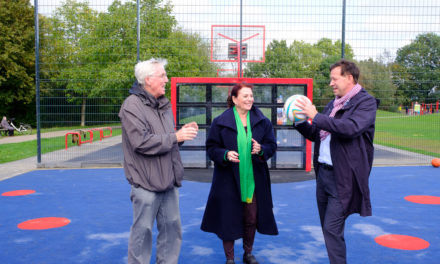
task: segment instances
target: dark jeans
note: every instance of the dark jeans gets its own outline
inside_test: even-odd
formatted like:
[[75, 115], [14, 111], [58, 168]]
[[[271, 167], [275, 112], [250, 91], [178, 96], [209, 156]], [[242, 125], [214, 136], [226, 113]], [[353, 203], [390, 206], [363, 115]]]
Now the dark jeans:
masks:
[[[245, 253], [251, 253], [252, 251], [256, 230], [257, 218], [257, 203], [255, 193], [253, 198], [252, 203], [243, 203], [243, 221], [244, 225], [243, 246]], [[234, 240], [229, 241], [223, 240], [223, 245], [225, 254], [227, 259], [234, 260]]]
[[334, 174], [332, 169], [325, 169], [321, 166], [320, 166], [317, 177], [317, 186], [316, 191], [317, 201], [321, 224], [325, 242], [329, 258], [331, 264], [346, 264], [346, 247], [344, 235], [345, 222], [346, 218], [344, 215], [342, 206], [338, 198]]

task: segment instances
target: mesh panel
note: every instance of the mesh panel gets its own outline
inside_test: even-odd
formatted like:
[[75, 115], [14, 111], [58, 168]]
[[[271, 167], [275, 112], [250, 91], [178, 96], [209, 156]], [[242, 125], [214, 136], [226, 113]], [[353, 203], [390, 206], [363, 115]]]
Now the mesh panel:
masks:
[[[439, 114], [440, 84], [440, 3], [436, 0], [413, 1], [395, 0], [347, 1], [344, 18], [342, 0], [292, 1], [288, 0], [268, 1], [238, 1], [214, 1], [178, 0], [170, 1], [140, 0], [139, 41], [137, 35], [137, 1], [112, 1], [108, 0], [68, 1], [38, 0], [37, 3], [40, 15], [40, 53], [38, 58], [40, 82], [40, 124], [43, 129], [55, 128], [62, 131], [43, 134], [41, 150], [44, 154], [41, 162], [48, 166], [68, 164], [122, 164], [119, 109], [135, 79], [133, 72], [135, 62], [153, 57], [168, 59], [167, 71], [168, 77], [236, 77], [242, 72], [243, 77], [274, 78], [313, 78], [313, 93], [314, 103], [320, 111], [333, 98], [329, 85], [329, 66], [343, 56], [348, 59], [356, 61], [361, 71], [360, 83], [373, 95], [382, 101], [377, 116], [375, 142], [377, 146], [376, 165], [398, 164], [402, 165], [427, 164], [433, 156], [440, 157], [440, 118]], [[228, 45], [220, 44], [220, 40], [237, 43], [239, 39], [247, 43], [247, 58], [237, 61], [216, 61], [212, 59], [213, 54], [228, 54]], [[213, 25], [235, 25], [222, 33], [235, 41], [222, 37], [213, 42]], [[180, 115], [196, 115], [201, 123], [206, 119], [196, 106]], [[72, 143], [72, 135], [67, 132], [75, 132], [82, 136], [83, 144]], [[263, 104], [267, 95], [263, 89], [257, 91], [256, 99]], [[259, 32], [262, 28], [252, 28], [248, 26], [264, 26], [264, 38]], [[191, 93], [179, 95], [191, 102]], [[111, 128], [112, 136], [103, 138], [100, 133], [110, 135], [110, 130], [98, 128]], [[170, 96], [170, 87], [168, 83], [166, 96]], [[243, 26], [240, 35], [240, 22]]]

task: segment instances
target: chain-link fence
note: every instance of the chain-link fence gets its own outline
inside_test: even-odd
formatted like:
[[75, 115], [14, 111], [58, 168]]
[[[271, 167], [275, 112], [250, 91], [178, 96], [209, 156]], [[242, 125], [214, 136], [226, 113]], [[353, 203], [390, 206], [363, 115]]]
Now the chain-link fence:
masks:
[[61, 164], [121, 164], [119, 108], [134, 80], [133, 68], [136, 62], [154, 57], [167, 58], [167, 77], [234, 77], [238, 76], [262, 78], [313, 78], [313, 101], [320, 110], [333, 98], [329, 85], [329, 66], [342, 57], [356, 61], [361, 69], [360, 84], [382, 102], [377, 117], [375, 142], [377, 146], [376, 165], [395, 164], [426, 164], [434, 156], [440, 157], [440, 116], [439, 112], [440, 88], [440, 2], [436, 0], [411, 1], [401, 0], [350, 0], [327, 0], [297, 1], [283, 0], [259, 1], [133, 0], [112, 1], [108, 0], [74, 1], [34, 0], [39, 14], [37, 48], [37, 90], [39, 94], [39, 123], [44, 132], [53, 127], [62, 132], [43, 133], [41, 140], [41, 165], [50, 166]]

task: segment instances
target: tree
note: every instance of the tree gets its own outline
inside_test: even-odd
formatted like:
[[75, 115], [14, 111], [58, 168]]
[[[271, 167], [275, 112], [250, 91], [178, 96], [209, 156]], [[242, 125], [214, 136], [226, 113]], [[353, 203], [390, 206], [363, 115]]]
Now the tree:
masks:
[[34, 79], [35, 75], [34, 30], [34, 10], [28, 0], [18, 0], [14, 1], [4, 0], [0, 0], [0, 106], [2, 110], [1, 114], [10, 117], [14, 114], [16, 118], [27, 122], [31, 122], [35, 120], [35, 84]]
[[396, 92], [396, 87], [393, 83], [392, 78], [392, 74], [390, 66], [385, 64], [368, 59], [369, 60], [361, 61], [358, 64], [361, 73], [360, 77], [359, 82], [370, 94], [377, 98], [381, 100], [380, 105], [381, 109], [390, 110], [394, 111], [397, 110], [396, 104], [398, 103], [395, 96]]
[[276, 78], [292, 78], [297, 76], [298, 72], [300, 72], [300, 64], [296, 63], [299, 59], [292, 51], [291, 47], [288, 47], [286, 40], [273, 40], [267, 47], [265, 56], [266, 58], [264, 63], [248, 64], [248, 68], [244, 69], [244, 75], [247, 77], [253, 77]]
[[394, 73], [393, 80], [397, 87], [398, 93], [403, 99], [404, 103], [409, 103], [412, 101], [416, 101], [428, 103], [438, 100], [440, 97], [440, 93], [435, 93], [436, 88], [440, 87], [440, 36], [434, 33], [419, 34], [414, 41], [398, 50], [394, 65], [392, 67]]
[[[69, 0], [58, 9], [51, 21], [46, 38], [50, 39], [46, 51], [54, 51], [55, 55], [46, 53], [54, 65], [51, 78], [53, 80], [51, 93], [63, 91], [69, 103], [81, 105], [81, 126], [85, 125], [86, 121], [90, 121], [91, 115], [86, 115], [90, 110], [96, 113], [116, 113], [134, 81], [133, 69], [136, 62], [137, 37], [136, 20], [136, 1], [121, 2], [116, 0], [111, 4], [106, 12], [99, 13], [90, 8], [87, 3], [80, 3], [73, 0]], [[167, 67], [169, 76], [200, 76], [208, 74], [214, 77], [215, 71], [214, 65], [209, 61], [209, 46], [205, 43], [196, 34], [188, 34], [177, 28], [177, 20], [171, 15], [172, 6], [168, 4], [162, 4], [160, 0], [142, 0], [140, 8], [141, 22], [140, 59], [144, 60], [153, 57], [160, 57], [168, 59], [169, 63]], [[93, 109], [86, 104], [92, 100], [99, 101], [100, 106]]]
[[[273, 40], [268, 46], [266, 50], [266, 59], [265, 63], [253, 64], [249, 64], [245, 71], [245, 76], [250, 77], [283, 78], [313, 78], [314, 81], [313, 88], [314, 103], [318, 106], [325, 105], [333, 96], [331, 91], [328, 87], [329, 79], [329, 66], [341, 58], [341, 42], [338, 40], [333, 43], [331, 39], [323, 38], [314, 44], [310, 44], [303, 41], [295, 41], [288, 47], [286, 40]], [[350, 45], [346, 44], [345, 51], [347, 59], [353, 58], [353, 51]]]
[[56, 63], [60, 64], [58, 74], [52, 76], [52, 80], [56, 80], [56, 86], [60, 86], [64, 89], [64, 93], [67, 98], [68, 102], [81, 105], [81, 126], [85, 126], [86, 100], [92, 89], [96, 80], [98, 78], [100, 65], [96, 63], [94, 51], [96, 44], [96, 40], [89, 37], [95, 32], [98, 16], [97, 12], [90, 8], [87, 3], [82, 3], [72, 0], [64, 3], [61, 7], [57, 9], [52, 20], [51, 18], [53, 32], [50, 35], [54, 40], [57, 45], [54, 49], [60, 52], [56, 57]]

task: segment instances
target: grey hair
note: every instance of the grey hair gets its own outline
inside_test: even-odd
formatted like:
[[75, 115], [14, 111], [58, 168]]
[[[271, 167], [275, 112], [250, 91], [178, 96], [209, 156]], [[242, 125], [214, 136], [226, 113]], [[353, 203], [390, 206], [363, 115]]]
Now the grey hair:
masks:
[[156, 66], [161, 65], [162, 67], [166, 67], [167, 61], [168, 60], [159, 58], [159, 59], [152, 58], [150, 59], [145, 61], [141, 61], [136, 64], [134, 69], [135, 73], [136, 80], [142, 85], [146, 84], [145, 83], [145, 78], [151, 76], [155, 73], [157, 69]]

